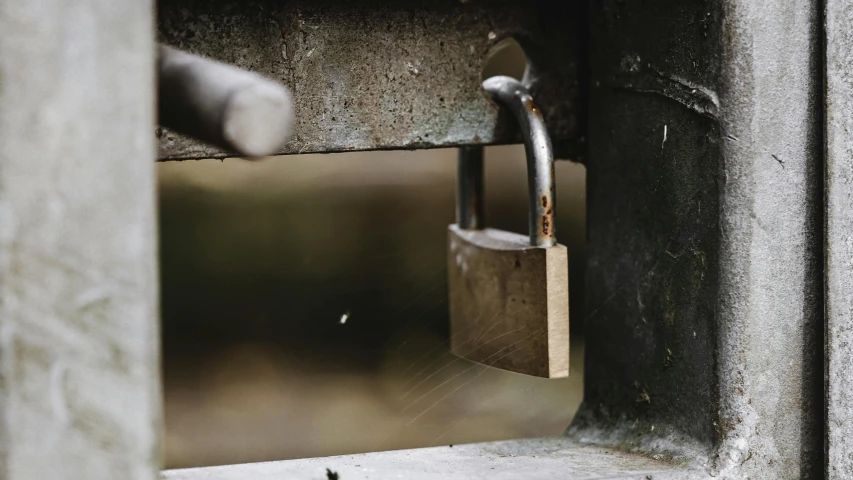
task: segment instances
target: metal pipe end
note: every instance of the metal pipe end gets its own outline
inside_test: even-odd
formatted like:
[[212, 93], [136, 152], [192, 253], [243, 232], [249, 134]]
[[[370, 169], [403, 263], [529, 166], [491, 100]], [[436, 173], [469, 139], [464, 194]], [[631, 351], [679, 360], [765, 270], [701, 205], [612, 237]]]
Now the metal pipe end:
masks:
[[526, 91], [522, 84], [514, 78], [506, 76], [493, 76], [483, 81], [482, 85], [484, 89], [489, 95], [492, 100], [502, 103], [509, 103], [516, 92], [520, 89]]
[[294, 121], [293, 101], [289, 92], [282, 86], [267, 81], [259, 82], [254, 85], [235, 92], [229, 100], [222, 119], [223, 137], [228, 144], [238, 152], [244, 155], [255, 157], [272, 154], [281, 149], [291, 137]]

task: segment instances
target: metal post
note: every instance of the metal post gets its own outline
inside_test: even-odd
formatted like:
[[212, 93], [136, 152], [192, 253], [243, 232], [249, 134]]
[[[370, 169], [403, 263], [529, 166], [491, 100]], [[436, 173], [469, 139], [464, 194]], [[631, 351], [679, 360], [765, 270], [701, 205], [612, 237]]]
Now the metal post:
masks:
[[457, 206], [457, 223], [461, 229], [473, 229], [477, 230], [485, 228], [483, 147], [479, 146], [460, 148], [458, 152]]

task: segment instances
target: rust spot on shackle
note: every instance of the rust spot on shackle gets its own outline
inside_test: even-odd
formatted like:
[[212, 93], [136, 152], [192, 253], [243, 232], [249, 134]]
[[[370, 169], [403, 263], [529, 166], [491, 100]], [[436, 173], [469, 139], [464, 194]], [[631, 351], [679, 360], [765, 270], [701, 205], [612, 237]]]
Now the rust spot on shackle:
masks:
[[541, 221], [541, 228], [543, 235], [548, 236], [550, 236], [550, 233], [551, 219], [549, 215], [543, 215]]
[[493, 100], [503, 107], [508, 108], [518, 122], [524, 141], [528, 167], [528, 188], [530, 245], [537, 247], [549, 247], [556, 244], [556, 240], [554, 219], [556, 210], [553, 152], [548, 132], [541, 113], [527, 88], [518, 81], [508, 77], [498, 76], [486, 79], [483, 83], [483, 87]]

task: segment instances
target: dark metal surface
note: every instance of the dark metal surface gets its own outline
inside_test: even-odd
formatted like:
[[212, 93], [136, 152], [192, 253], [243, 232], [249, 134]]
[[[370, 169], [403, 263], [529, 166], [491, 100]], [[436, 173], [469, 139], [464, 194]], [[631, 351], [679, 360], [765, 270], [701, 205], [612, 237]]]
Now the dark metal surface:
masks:
[[[159, 41], [267, 76], [283, 83], [294, 92], [296, 112], [294, 137], [280, 152], [285, 154], [383, 149], [407, 149], [518, 142], [520, 138], [510, 120], [499, 119], [497, 107], [488, 100], [481, 87], [481, 74], [489, 48], [510, 35], [522, 45], [530, 62], [525, 79], [541, 108], [559, 156], [576, 160], [580, 133], [576, 112], [578, 108], [578, 2], [552, 2], [459, 0], [362, 2], [307, 0], [280, 2], [272, 0], [241, 2], [230, 0], [160, 0], [158, 7]], [[223, 157], [234, 154], [200, 144], [166, 130], [160, 133], [159, 159]]]
[[528, 90], [517, 80], [503, 76], [496, 76], [483, 81], [483, 87], [496, 102], [509, 110], [517, 121], [524, 140], [527, 163], [530, 245], [544, 247], [556, 245], [556, 234], [555, 230], [556, 202], [554, 160], [550, 139], [540, 109]]
[[462, 229], [483, 229], [485, 225], [483, 147], [461, 147], [458, 152], [457, 197], [457, 225]]

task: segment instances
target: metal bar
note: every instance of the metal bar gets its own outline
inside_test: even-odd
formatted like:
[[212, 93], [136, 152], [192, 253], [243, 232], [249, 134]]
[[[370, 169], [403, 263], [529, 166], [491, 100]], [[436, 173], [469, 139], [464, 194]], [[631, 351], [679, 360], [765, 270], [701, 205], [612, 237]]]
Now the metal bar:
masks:
[[158, 48], [158, 90], [159, 124], [218, 147], [227, 149], [245, 156], [259, 156], [272, 154], [282, 148], [291, 135], [293, 127], [293, 103], [289, 91], [281, 85], [254, 73], [161, 45]]
[[515, 79], [503, 76], [496, 76], [483, 81], [483, 87], [496, 102], [508, 108], [518, 122], [524, 141], [527, 160], [528, 180], [529, 222], [530, 244], [534, 246], [552, 246], [556, 244], [556, 236], [554, 219], [556, 214], [554, 159], [550, 140], [541, 111], [535, 103], [528, 89]]
[[457, 206], [457, 224], [461, 229], [472, 230], [479, 230], [485, 228], [484, 180], [483, 148], [482, 146], [460, 148], [458, 152]]
[[[294, 95], [296, 117], [292, 139], [276, 153], [287, 154], [368, 150], [437, 148], [521, 142], [516, 129], [505, 129], [498, 123], [498, 108], [482, 94], [482, 71], [491, 48], [506, 37], [514, 37], [527, 53], [530, 92], [537, 98], [560, 157], [576, 159], [582, 133], [577, 115], [580, 96], [577, 78], [579, 41], [572, 23], [582, 21], [577, 12], [583, 2], [531, 2], [524, 0], [503, 0], [495, 2], [461, 2], [457, 0], [434, 0], [427, 2], [397, 0], [352, 2], [341, 0], [254, 1], [220, 0], [161, 0], [158, 4], [159, 40], [176, 48], [249, 70], [286, 85]], [[166, 129], [160, 135], [160, 160], [234, 156], [235, 152], [205, 145]]]

